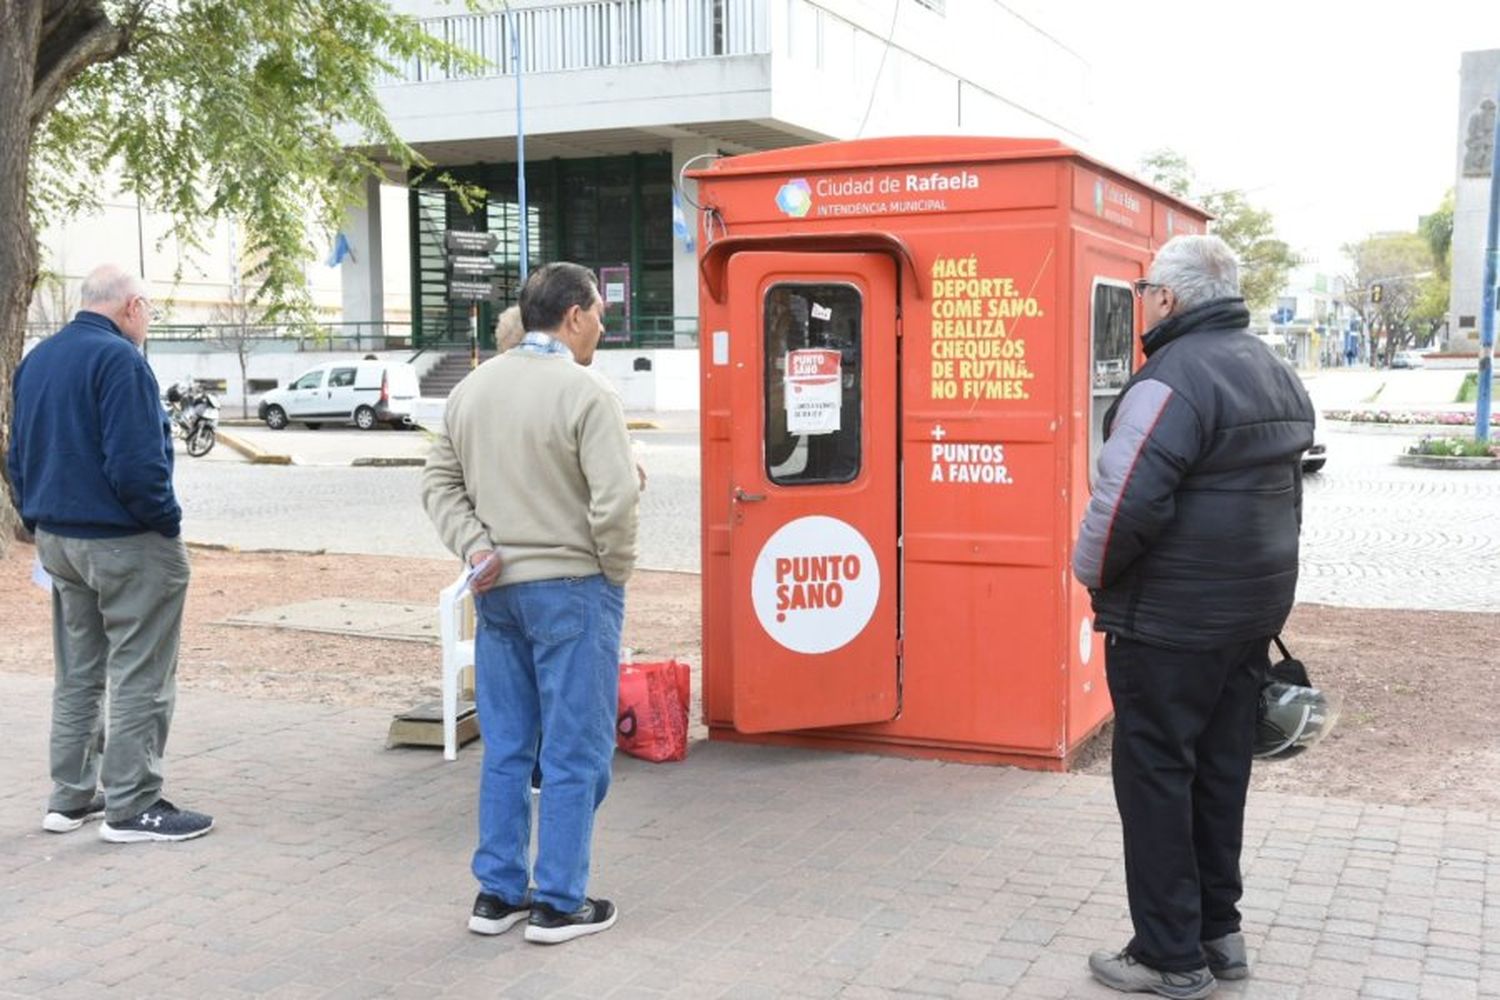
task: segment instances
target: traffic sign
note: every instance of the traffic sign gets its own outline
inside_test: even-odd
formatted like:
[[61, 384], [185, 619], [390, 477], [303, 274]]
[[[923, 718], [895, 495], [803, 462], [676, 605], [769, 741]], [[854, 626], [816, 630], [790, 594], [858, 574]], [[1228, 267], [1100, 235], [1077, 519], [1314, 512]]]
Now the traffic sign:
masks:
[[496, 274], [498, 269], [496, 263], [488, 257], [466, 256], [452, 256], [449, 260], [449, 267], [452, 275], [461, 278], [487, 278]]
[[450, 300], [479, 301], [499, 301], [502, 296], [498, 281], [489, 281], [454, 279], [448, 282], [448, 296]]
[[496, 248], [499, 242], [497, 234], [486, 232], [447, 230], [446, 235], [446, 249], [451, 253], [488, 254]]

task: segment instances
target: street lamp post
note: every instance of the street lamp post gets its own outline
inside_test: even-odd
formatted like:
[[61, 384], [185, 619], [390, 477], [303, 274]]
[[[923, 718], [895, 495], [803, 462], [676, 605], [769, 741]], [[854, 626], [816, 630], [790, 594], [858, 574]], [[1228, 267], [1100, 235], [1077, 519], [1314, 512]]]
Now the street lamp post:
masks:
[[1483, 291], [1476, 419], [1476, 440], [1484, 443], [1489, 441], [1492, 398], [1493, 362], [1497, 302], [1496, 298], [1497, 260], [1500, 256], [1500, 191], [1500, 124], [1493, 131], [1490, 184], [1490, 197], [1483, 281]]
[[525, 150], [523, 104], [523, 69], [518, 17], [512, 3], [506, 2], [506, 15], [511, 37], [512, 64], [516, 87], [517, 198], [519, 217], [519, 279], [523, 285], [529, 273], [529, 261], [528, 212], [525, 170]]

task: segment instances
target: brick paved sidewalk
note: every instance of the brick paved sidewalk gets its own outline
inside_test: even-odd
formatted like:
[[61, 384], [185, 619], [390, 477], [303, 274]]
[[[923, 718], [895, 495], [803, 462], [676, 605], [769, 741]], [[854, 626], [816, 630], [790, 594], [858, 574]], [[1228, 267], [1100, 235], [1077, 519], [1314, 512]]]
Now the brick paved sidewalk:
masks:
[[[169, 759], [168, 797], [215, 814], [220, 828], [206, 839], [178, 845], [103, 845], [92, 827], [66, 836], [42, 833], [49, 683], [0, 673], [8, 749], [0, 772], [0, 995], [202, 997], [854, 997], [921, 996], [1050, 998], [1115, 996], [1087, 980], [1084, 959], [1093, 947], [1122, 944], [1128, 933], [1117, 826], [1108, 782], [1101, 778], [699, 743], [685, 764], [652, 766], [621, 757], [598, 831], [592, 889], [620, 903], [620, 924], [606, 934], [550, 949], [526, 944], [518, 931], [488, 939], [466, 933], [478, 746], [446, 766], [435, 751], [384, 750], [385, 713], [182, 693]], [[1261, 794], [1253, 797], [1245, 856], [1247, 930], [1256, 977], [1217, 995], [1276, 998], [1500, 996], [1500, 820], [1481, 814]]]

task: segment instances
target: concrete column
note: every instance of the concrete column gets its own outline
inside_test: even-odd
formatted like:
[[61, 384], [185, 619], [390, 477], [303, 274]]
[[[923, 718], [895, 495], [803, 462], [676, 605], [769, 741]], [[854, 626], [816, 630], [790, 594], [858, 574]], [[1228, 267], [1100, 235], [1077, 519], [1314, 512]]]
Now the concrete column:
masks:
[[[698, 232], [698, 214], [687, 199], [696, 197], [696, 184], [688, 179], [680, 196], [683, 211], [695, 244], [693, 252], [687, 251], [680, 240], [674, 238], [673, 275], [674, 279], [673, 313], [679, 317], [696, 317], [698, 313], [698, 278], [697, 261], [701, 238]], [[712, 140], [690, 139], [674, 139], [672, 146], [672, 176], [675, 185], [684, 163], [701, 154], [718, 152], [716, 144]], [[701, 158], [693, 164], [693, 169], [704, 167], [713, 161]]]
[[347, 323], [384, 322], [383, 263], [381, 213], [381, 184], [377, 178], [367, 178], [364, 185], [364, 204], [351, 207], [342, 230], [352, 252], [340, 265], [342, 289], [343, 320]]

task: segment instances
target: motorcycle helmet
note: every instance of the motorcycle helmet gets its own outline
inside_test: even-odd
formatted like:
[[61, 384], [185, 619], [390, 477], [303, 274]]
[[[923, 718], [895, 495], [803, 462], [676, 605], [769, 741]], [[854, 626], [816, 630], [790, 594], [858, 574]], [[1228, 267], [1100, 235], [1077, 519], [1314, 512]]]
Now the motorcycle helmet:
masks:
[[1254, 757], [1262, 759], [1285, 759], [1297, 755], [1320, 740], [1332, 730], [1338, 719], [1341, 706], [1340, 699], [1318, 688], [1270, 680], [1261, 687], [1253, 752]]
[[173, 383], [168, 389], [166, 395], [169, 402], [173, 404], [177, 404], [181, 402], [182, 398], [182, 391], [179, 384]]

